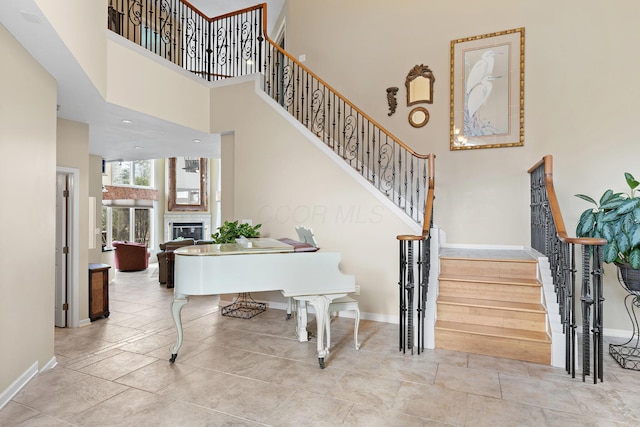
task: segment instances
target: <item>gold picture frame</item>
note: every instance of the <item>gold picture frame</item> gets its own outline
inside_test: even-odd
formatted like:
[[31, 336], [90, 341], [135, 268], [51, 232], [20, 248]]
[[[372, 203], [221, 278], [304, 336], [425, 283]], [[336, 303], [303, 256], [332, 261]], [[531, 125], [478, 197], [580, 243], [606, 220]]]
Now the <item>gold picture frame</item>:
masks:
[[524, 146], [524, 27], [509, 30], [459, 39], [451, 41], [450, 146], [450, 150], [457, 150]]

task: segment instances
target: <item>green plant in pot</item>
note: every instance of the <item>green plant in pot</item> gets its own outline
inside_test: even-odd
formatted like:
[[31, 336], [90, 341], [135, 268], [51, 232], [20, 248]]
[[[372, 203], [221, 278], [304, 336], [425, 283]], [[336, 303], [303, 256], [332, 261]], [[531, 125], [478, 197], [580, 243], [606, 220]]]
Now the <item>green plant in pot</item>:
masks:
[[631, 290], [640, 292], [640, 196], [636, 194], [640, 183], [629, 173], [624, 173], [625, 178], [630, 190], [629, 194], [621, 193], [615, 193], [610, 189], [603, 194], [598, 203], [590, 197], [580, 193], [575, 196], [594, 204], [595, 208], [585, 210], [580, 217], [575, 233], [579, 237], [593, 237], [606, 239], [607, 243], [603, 249], [603, 261], [617, 265], [624, 284]]
[[257, 230], [261, 227], [261, 223], [254, 226], [246, 223], [240, 224], [238, 220], [231, 222], [225, 221], [221, 227], [219, 227], [217, 232], [211, 235], [214, 244], [230, 243], [234, 243], [236, 239], [241, 237], [252, 238], [259, 237], [261, 233]]

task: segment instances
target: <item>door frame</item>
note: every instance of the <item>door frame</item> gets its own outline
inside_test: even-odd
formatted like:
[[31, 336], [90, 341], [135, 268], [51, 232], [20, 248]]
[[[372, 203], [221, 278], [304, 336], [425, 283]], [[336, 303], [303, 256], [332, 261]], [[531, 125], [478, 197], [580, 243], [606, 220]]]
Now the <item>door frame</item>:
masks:
[[[79, 276], [80, 272], [79, 265], [79, 220], [80, 216], [79, 209], [79, 194], [80, 172], [78, 168], [56, 167], [56, 173], [67, 175], [69, 179], [69, 195], [67, 203], [67, 227], [69, 251], [67, 255], [67, 300], [69, 305], [69, 309], [67, 313], [67, 327], [71, 328], [75, 328], [79, 326]], [[60, 273], [56, 270], [56, 277]]]

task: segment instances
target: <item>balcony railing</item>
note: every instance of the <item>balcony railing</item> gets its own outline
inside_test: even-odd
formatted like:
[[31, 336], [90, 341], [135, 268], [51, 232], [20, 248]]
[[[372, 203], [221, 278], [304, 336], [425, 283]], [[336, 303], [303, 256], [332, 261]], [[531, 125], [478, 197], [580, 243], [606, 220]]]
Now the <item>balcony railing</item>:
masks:
[[262, 71], [264, 42], [263, 31], [265, 5], [259, 5], [214, 18], [207, 17], [187, 2], [179, 0], [109, 0], [108, 15], [108, 29], [160, 56], [209, 81], [244, 75]]
[[[565, 366], [568, 373], [575, 377], [575, 364], [577, 347], [576, 332], [577, 326], [576, 311], [576, 303], [581, 305], [582, 341], [582, 379], [591, 374], [591, 353], [593, 357], [593, 382], [603, 381], [603, 292], [602, 283], [603, 265], [602, 248], [607, 240], [594, 238], [572, 238], [567, 235], [566, 230], [553, 184], [552, 156], [548, 155], [529, 169], [531, 181], [531, 246], [548, 257], [566, 342]], [[576, 246], [581, 247], [582, 264], [580, 281], [575, 280], [579, 269], [576, 263]], [[580, 286], [580, 295], [576, 294], [576, 286]]]
[[256, 73], [263, 73], [265, 92], [396, 205], [419, 224], [423, 219], [428, 187], [429, 155], [418, 154], [376, 122], [271, 40], [265, 33], [266, 23], [266, 3], [214, 18], [208, 18], [184, 0], [109, 0], [108, 25], [109, 29], [208, 81], [212, 81]]

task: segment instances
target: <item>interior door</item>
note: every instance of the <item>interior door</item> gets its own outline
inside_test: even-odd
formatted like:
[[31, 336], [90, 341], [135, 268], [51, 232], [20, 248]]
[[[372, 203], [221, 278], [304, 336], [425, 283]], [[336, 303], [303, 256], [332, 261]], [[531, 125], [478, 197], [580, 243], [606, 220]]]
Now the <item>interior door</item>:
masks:
[[55, 283], [55, 317], [54, 322], [56, 327], [67, 327], [67, 311], [68, 303], [67, 299], [68, 287], [68, 216], [69, 175], [62, 173], [57, 173], [56, 178], [56, 236], [55, 259], [56, 274]]

